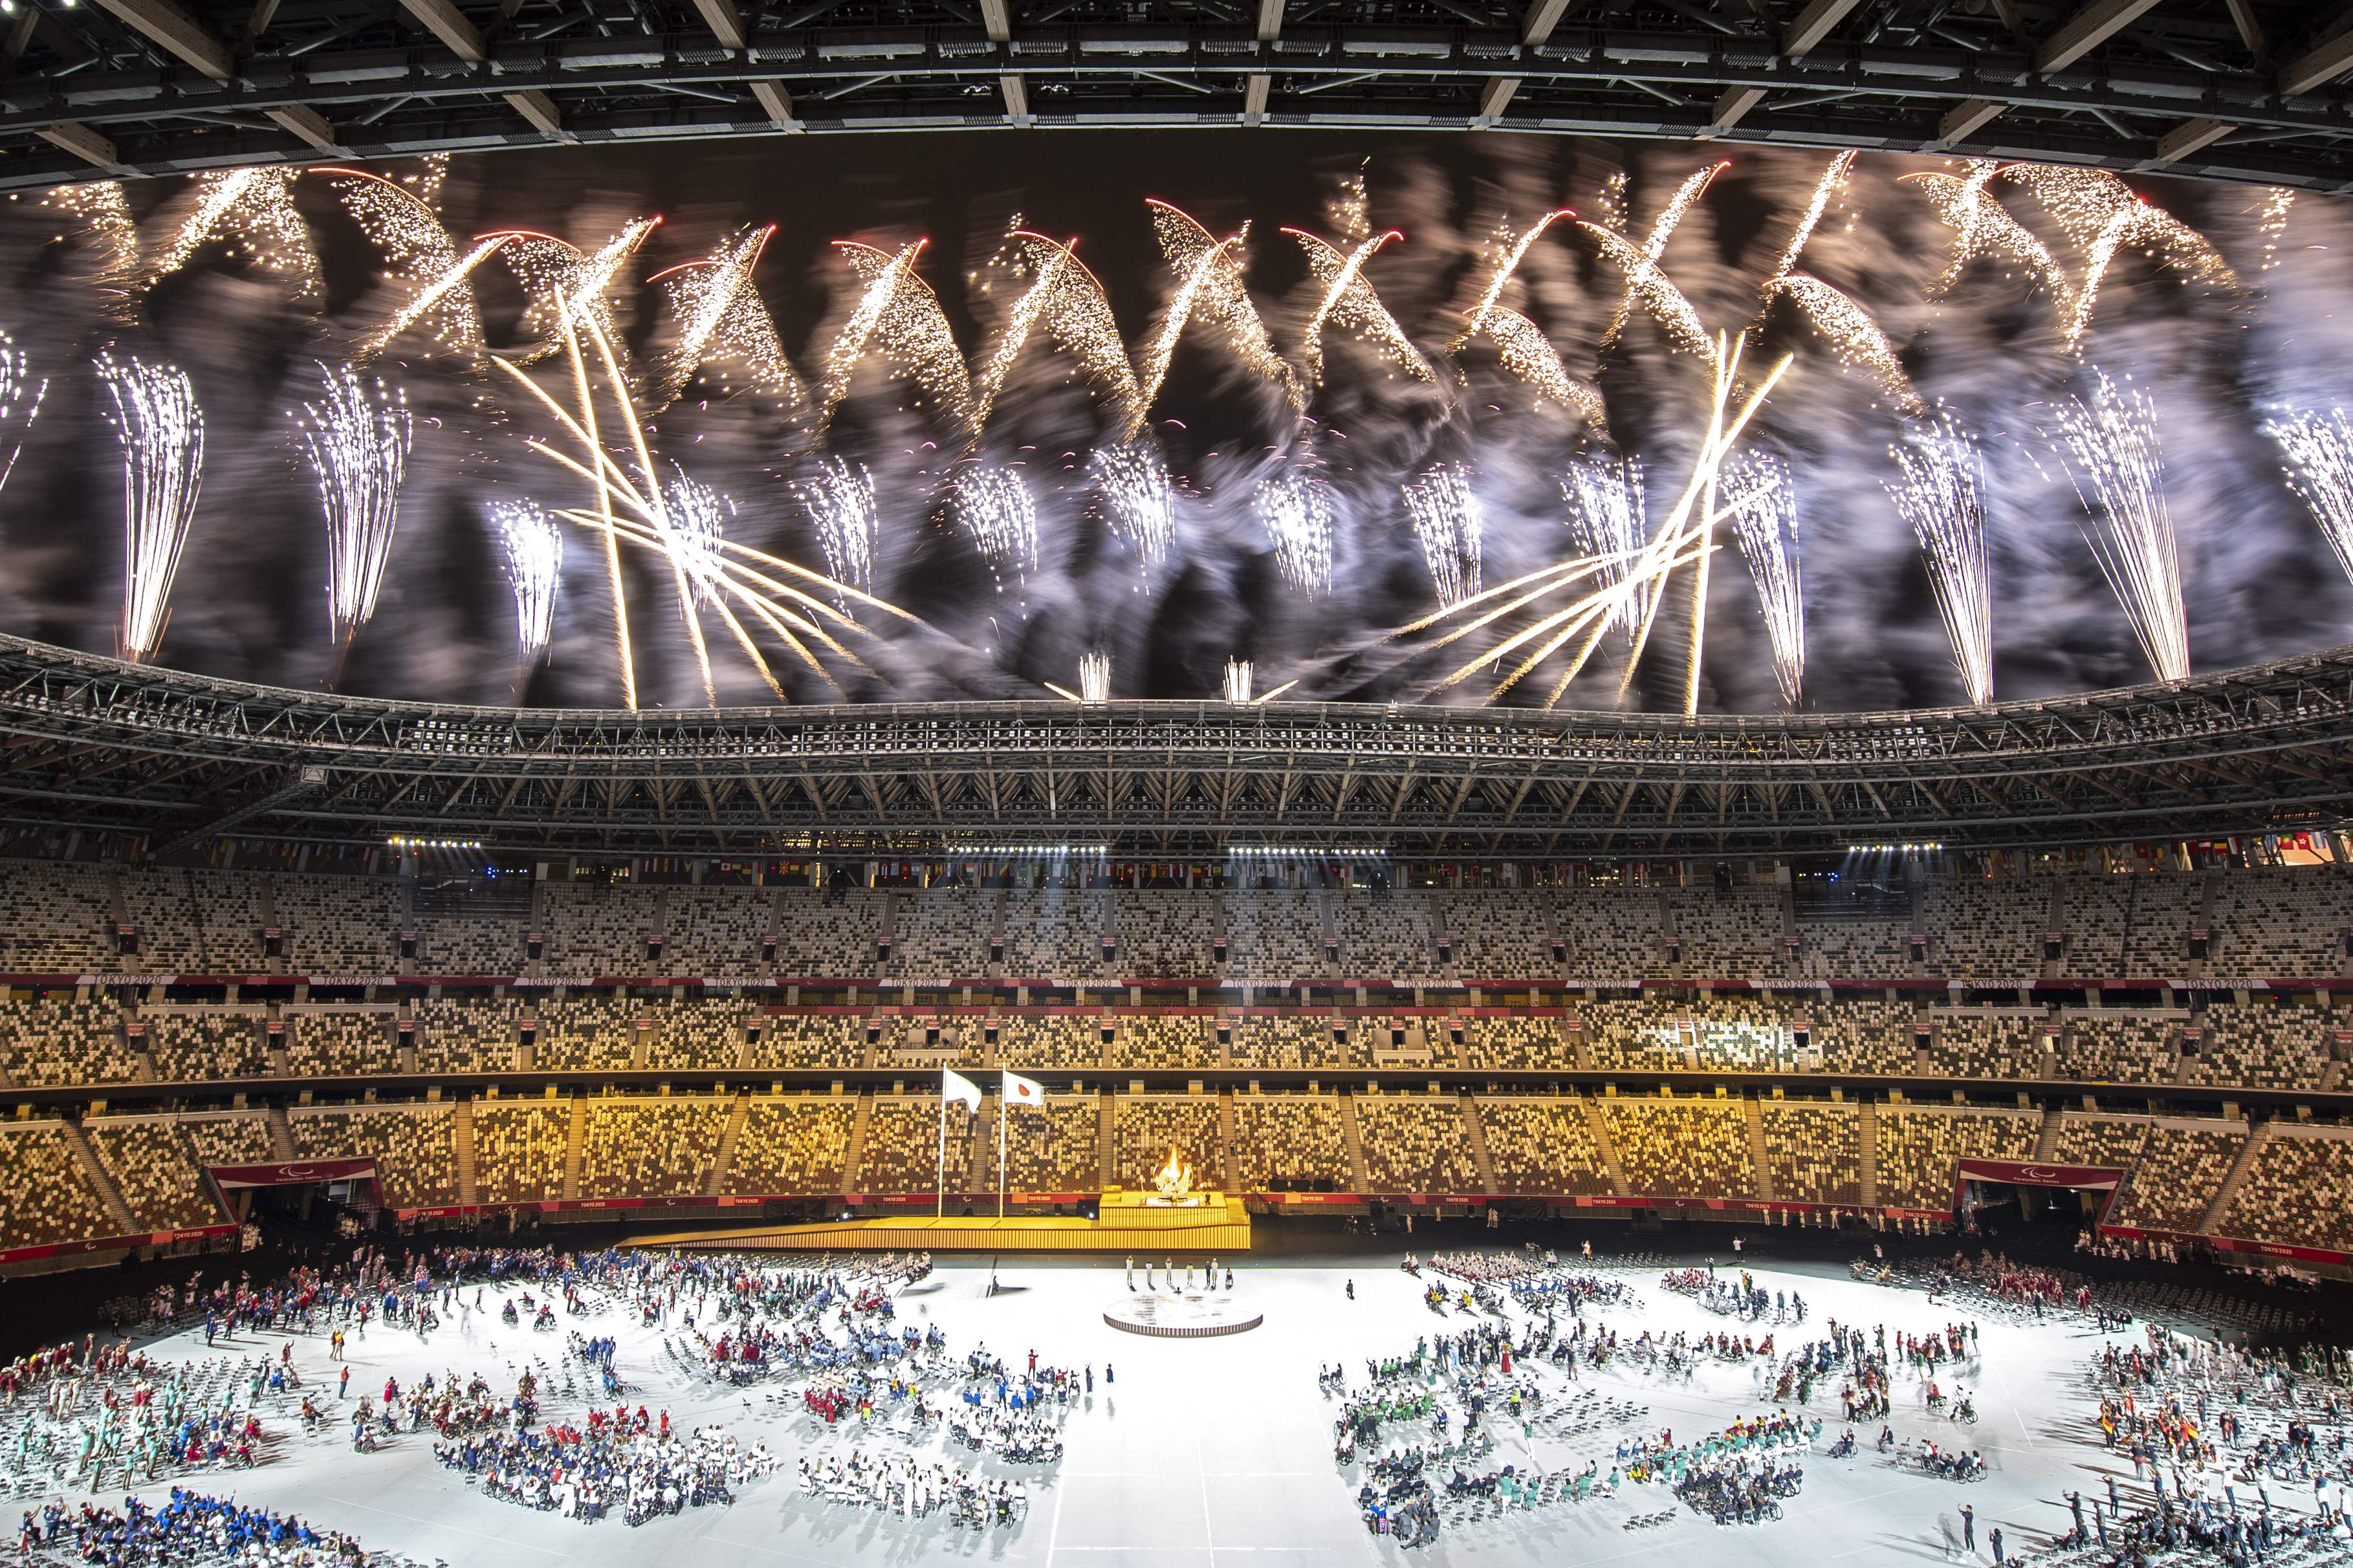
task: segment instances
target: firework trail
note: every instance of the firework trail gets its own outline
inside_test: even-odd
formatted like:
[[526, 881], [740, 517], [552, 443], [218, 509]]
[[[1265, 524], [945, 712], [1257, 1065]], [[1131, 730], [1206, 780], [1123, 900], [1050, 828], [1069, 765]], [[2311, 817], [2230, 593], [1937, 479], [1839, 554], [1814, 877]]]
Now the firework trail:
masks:
[[1999, 172], [2030, 189], [2084, 255], [2084, 275], [2063, 320], [2063, 337], [2069, 353], [2079, 353], [2088, 331], [2104, 279], [2119, 251], [2133, 246], [2185, 278], [2232, 294], [2241, 290], [2238, 276], [2211, 244], [2189, 226], [2133, 192], [2119, 177], [2105, 171], [2030, 164], [2009, 164]]
[[1305, 473], [1289, 472], [1261, 480], [1253, 490], [1253, 508], [1271, 542], [1278, 570], [1286, 582], [1312, 595], [1329, 589], [1334, 563], [1335, 506], [1330, 490], [1320, 479]]
[[1112, 658], [1109, 653], [1102, 650], [1091, 650], [1082, 655], [1079, 670], [1081, 701], [1092, 704], [1109, 702], [1111, 697]]
[[[1571, 459], [1561, 487], [1569, 509], [1567, 523], [1579, 553], [1603, 561], [1597, 579], [1604, 588], [1620, 583], [1651, 541], [1641, 464], [1638, 458], [1598, 451]], [[1650, 587], [1646, 582], [1620, 602], [1614, 619], [1629, 642], [1648, 614]]]
[[1985, 705], [1994, 698], [1991, 591], [1986, 526], [1985, 478], [1976, 438], [1946, 414], [1934, 421], [1908, 427], [1901, 444], [1890, 448], [1904, 478], [1885, 487], [1897, 510], [1915, 532], [1965, 690], [1971, 704]]
[[93, 363], [115, 405], [110, 420], [121, 444], [124, 461], [125, 591], [119, 641], [121, 657], [139, 662], [152, 657], [159, 647], [168, 618], [171, 590], [185, 546], [201, 481], [204, 455], [204, 422], [189, 377], [176, 367], [107, 353], [102, 352]]
[[1718, 363], [1716, 345], [1704, 327], [1695, 309], [1666, 275], [1654, 258], [1611, 231], [1588, 222], [1578, 226], [1594, 237], [1604, 257], [1620, 266], [1626, 276], [1628, 300], [1639, 300], [1664, 330], [1676, 349], [1696, 356], [1714, 368]]
[[1980, 258], [1993, 258], [2023, 268], [2049, 290], [2063, 323], [2074, 315], [2074, 289], [2065, 271], [2038, 237], [2017, 222], [1986, 189], [2002, 166], [1993, 160], [1969, 160], [1965, 176], [1931, 172], [1901, 177], [1917, 183], [1943, 223], [1955, 231], [1947, 265], [1926, 295], [1931, 300], [1944, 297], [1957, 285], [1970, 263]]
[[1229, 657], [1225, 663], [1221, 685], [1223, 700], [1229, 705], [1243, 706], [1251, 703], [1254, 675], [1253, 661]]
[[554, 237], [531, 230], [506, 230], [479, 237], [503, 256], [525, 291], [528, 302], [523, 320], [524, 330], [543, 338], [543, 345], [524, 361], [553, 353], [564, 344], [565, 330], [594, 335], [617, 352], [621, 335], [607, 295], [628, 260], [662, 220], [659, 216], [632, 220], [595, 252], [586, 252]]
[[2092, 398], [2069, 397], [2055, 406], [2060, 426], [2057, 451], [2084, 506], [2083, 532], [2126, 616], [2154, 672], [2167, 682], [2186, 679], [2189, 673], [2185, 604], [2175, 531], [2164, 499], [2162, 455], [2155, 408], [2142, 394], [2120, 388], [2103, 373], [2098, 373]]
[[499, 539], [503, 566], [516, 605], [518, 655], [527, 667], [543, 659], [552, 641], [554, 606], [560, 583], [563, 546], [560, 527], [537, 504], [526, 501], [494, 502], [491, 516]]
[[[854, 466], [837, 456], [820, 461], [807, 477], [795, 482], [793, 489], [811, 520], [830, 577], [860, 594], [871, 593], [880, 533], [873, 479], [862, 465]], [[848, 611], [848, 596], [837, 595], [837, 603]]]
[[657, 410], [669, 406], [696, 372], [713, 363], [727, 362], [742, 366], [755, 395], [781, 401], [796, 413], [805, 405], [806, 393], [783, 348], [773, 319], [751, 276], [776, 226], [773, 224], [743, 233], [719, 247], [712, 257], [657, 273], [653, 280], [662, 283], [671, 312], [684, 325], [680, 341], [664, 361], [650, 405]]
[[441, 181], [430, 172], [419, 178], [417, 189], [359, 169], [331, 167], [314, 172], [332, 177], [340, 202], [387, 263], [386, 279], [407, 287], [407, 300], [355, 348], [356, 360], [373, 358], [407, 330], [417, 326], [438, 348], [473, 363], [483, 350], [482, 328], [470, 275], [503, 241], [488, 238], [462, 255], [432, 205]]
[[349, 367], [339, 370], [322, 364], [323, 395], [294, 416], [300, 427], [304, 453], [316, 482], [327, 529], [331, 627], [334, 640], [346, 647], [375, 612], [385, 574], [396, 527], [397, 500], [412, 436], [412, 421], [403, 397], [364, 386]]
[[1756, 588], [1772, 656], [1776, 680], [1786, 706], [1794, 710], [1801, 707], [1805, 653], [1805, 627], [1797, 506], [1788, 464], [1767, 454], [1751, 451], [1733, 454], [1723, 465], [1717, 484], [1734, 517], [1736, 538]]
[[2289, 414], [2263, 426], [2280, 446], [2286, 459], [2289, 487], [2307, 503], [2348, 577], [2353, 579], [2353, 426], [2342, 407], [2333, 407], [2325, 415], [2308, 409]]
[[2265, 199], [2258, 222], [2258, 229], [2262, 248], [2262, 258], [2259, 271], [2268, 273], [2278, 265], [2281, 244], [2297, 193], [2287, 187], [2272, 187], [2264, 193]]
[[1531, 320], [1516, 311], [1500, 306], [1488, 310], [1483, 328], [1497, 348], [1499, 367], [1528, 386], [1538, 400], [1548, 400], [1582, 419], [1599, 434], [1606, 436], [1608, 429], [1605, 405], [1595, 389], [1570, 375], [1550, 340]]
[[103, 258], [90, 280], [110, 298], [110, 313], [125, 318], [132, 314], [140, 271], [140, 238], [122, 183], [116, 181], [96, 181], [54, 187], [43, 195], [43, 205], [73, 216], [80, 225], [79, 232], [96, 242]]
[[1103, 515], [1111, 532], [1136, 554], [1146, 576], [1166, 562], [1174, 542], [1176, 490], [1158, 451], [1140, 441], [1118, 447], [1099, 448], [1092, 454], [1088, 467]]
[[220, 240], [231, 254], [289, 279], [299, 300], [315, 301], [322, 296], [318, 260], [306, 226], [293, 203], [292, 193], [300, 170], [268, 166], [250, 166], [196, 175], [194, 205], [156, 256], [143, 268], [135, 291], [142, 295], [185, 265], [210, 241]]
[[1008, 250], [998, 265], [1029, 284], [1014, 304], [984, 363], [974, 391], [976, 431], [986, 425], [1012, 367], [1038, 328], [1042, 327], [1059, 345], [1076, 358], [1096, 392], [1113, 407], [1122, 440], [1132, 438], [1142, 425], [1145, 407], [1101, 281], [1076, 257], [1071, 246], [1018, 227], [1008, 235]]
[[1807, 205], [1795, 226], [1768, 279], [1768, 282], [1790, 275], [1833, 197], [1846, 184], [1857, 153], [1851, 149], [1837, 153], [1817, 183]]
[[1418, 380], [1435, 384], [1437, 374], [1361, 275], [1365, 262], [1388, 241], [1403, 237], [1395, 230], [1365, 238], [1345, 255], [1314, 235], [1287, 227], [1282, 232], [1297, 240], [1305, 251], [1311, 268], [1325, 289], [1306, 327], [1302, 345], [1309, 384], [1322, 384], [1324, 330], [1331, 325], [1351, 331], [1380, 357]]
[[1767, 294], [1788, 299], [1820, 331], [1842, 366], [1864, 368], [1903, 413], [1915, 417], [1926, 416], [1926, 408], [1886, 336], [1861, 306], [1844, 292], [1808, 274], [1791, 273], [1776, 277], [1767, 284]]
[[723, 570], [724, 521], [734, 512], [733, 503], [711, 487], [679, 471], [664, 487], [665, 511], [672, 534], [672, 552], [691, 585], [692, 604], [697, 610], [710, 607], [718, 600]]
[[[1638, 249], [1624, 240], [1623, 179], [1616, 183], [1616, 206], [1605, 193], [1604, 217], [1615, 216], [1617, 222], [1604, 226], [1583, 224], [1579, 226], [1619, 241], [1650, 266], [1647, 272], [1630, 257], [1619, 255], [1603, 247], [1626, 271], [1626, 285], [1599, 341], [1598, 351], [1606, 354], [1622, 331], [1638, 296], [1664, 283], [1664, 276], [1657, 268], [1670, 239], [1691, 206], [1718, 174], [1730, 166], [1726, 160], [1696, 171], [1685, 179], [1662, 208], [1642, 245]], [[1694, 331], [1700, 347], [1685, 350], [1704, 354], [1707, 335], [1697, 328], [1694, 317]], [[1646, 300], [1655, 315], [1660, 310], [1659, 300]]]
[[1367, 183], [1366, 177], [1367, 160], [1355, 170], [1335, 182], [1325, 203], [1325, 216], [1334, 230], [1351, 245], [1359, 244], [1372, 237]]
[[1002, 593], [1006, 574], [1024, 581], [1039, 565], [1038, 525], [1034, 501], [1020, 476], [1008, 468], [977, 465], [965, 466], [955, 481], [953, 499], [955, 519], [972, 539], [990, 568]]
[[1461, 465], [1443, 462], [1419, 474], [1404, 487], [1404, 501], [1440, 604], [1450, 607], [1480, 592], [1484, 513]]
[[828, 351], [823, 384], [820, 425], [830, 417], [848, 393], [858, 365], [871, 351], [881, 354], [893, 375], [908, 377], [945, 419], [961, 430], [973, 428], [972, 389], [965, 364], [935, 295], [913, 269], [926, 241], [918, 241], [893, 254], [859, 242], [839, 241], [835, 247], [866, 287], [849, 318]]
[[4, 489], [22, 450], [23, 442], [41, 406], [48, 385], [46, 378], [33, 378], [28, 359], [8, 333], [0, 331], [0, 441], [8, 444], [5, 459], [0, 461], [0, 489]]
[[[568, 410], [515, 363], [500, 357], [492, 362], [554, 419], [582, 451], [576, 458], [535, 437], [524, 445], [595, 487], [595, 510], [565, 509], [555, 515], [600, 535], [614, 597], [617, 646], [625, 703], [637, 707], [635, 668], [618, 549], [624, 543], [659, 554], [671, 572], [708, 700], [716, 701], [708, 650], [685, 560], [693, 544], [682, 545], [662, 488], [657, 481], [647, 435], [611, 345], [591, 314], [584, 313], [577, 327], [568, 319], [561, 324], [575, 408]], [[919, 627], [923, 624], [902, 609], [792, 562], [720, 536], [706, 541], [721, 555], [719, 567], [708, 576], [724, 595], [712, 605], [754, 668], [781, 702], [789, 699], [736, 606], [770, 632], [819, 679], [841, 692], [819, 649], [869, 675], [873, 671], [822, 624], [828, 618], [850, 630], [858, 624], [836, 601], [850, 599]], [[632, 460], [624, 464], [607, 451], [582, 340], [582, 327], [603, 371], [604, 384]]]
[[1472, 310], [1466, 313], [1466, 325], [1448, 347], [1449, 353], [1458, 353], [1477, 333], [1487, 326], [1489, 313], [1495, 309], [1503, 293], [1534, 244], [1554, 222], [1561, 218], [1575, 218], [1574, 210], [1563, 208], [1546, 214], [1527, 232], [1514, 238], [1508, 220], [1499, 223], [1492, 240], [1497, 261]]
[[1237, 361], [1251, 374], [1280, 384], [1294, 406], [1303, 407], [1305, 398], [1289, 364], [1275, 349], [1244, 283], [1241, 260], [1250, 226], [1220, 242], [1191, 217], [1170, 204], [1147, 198], [1147, 206], [1158, 246], [1178, 280], [1177, 289], [1141, 357], [1138, 397], [1147, 410], [1156, 398], [1183, 330], [1196, 320], [1219, 330]]

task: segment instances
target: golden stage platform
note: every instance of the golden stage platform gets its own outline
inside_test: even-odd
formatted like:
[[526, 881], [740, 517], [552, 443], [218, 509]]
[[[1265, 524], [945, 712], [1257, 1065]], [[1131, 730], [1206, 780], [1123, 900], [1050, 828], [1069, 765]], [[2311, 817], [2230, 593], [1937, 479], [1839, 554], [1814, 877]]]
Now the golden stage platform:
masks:
[[867, 1219], [690, 1232], [630, 1238], [625, 1245], [634, 1247], [725, 1251], [955, 1251], [1133, 1254], [1158, 1258], [1176, 1254], [1240, 1254], [1250, 1249], [1250, 1222], [1244, 1208], [1218, 1193], [1193, 1193], [1189, 1202], [1170, 1202], [1153, 1194], [1114, 1190], [1103, 1195], [1100, 1219], [1052, 1216], [891, 1215]]

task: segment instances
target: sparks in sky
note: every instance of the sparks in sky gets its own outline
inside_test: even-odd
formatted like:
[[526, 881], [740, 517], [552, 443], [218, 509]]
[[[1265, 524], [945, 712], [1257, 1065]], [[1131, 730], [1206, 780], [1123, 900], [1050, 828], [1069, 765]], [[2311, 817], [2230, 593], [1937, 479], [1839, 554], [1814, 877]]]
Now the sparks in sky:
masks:
[[1733, 510], [1736, 539], [1749, 570], [1767, 631], [1777, 683], [1785, 705], [1794, 711], [1801, 706], [1806, 645], [1798, 510], [1788, 464], [1770, 454], [1751, 450], [1734, 453], [1723, 465], [1718, 482], [1725, 503]]
[[1915, 532], [1968, 701], [1980, 706], [1992, 700], [1994, 690], [1991, 589], [1987, 537], [1984, 473], [1977, 440], [1947, 414], [1911, 426], [1891, 451], [1904, 477], [1885, 487], [1896, 509]]
[[2180, 681], [2190, 674], [2182, 577], [2175, 530], [2166, 502], [2161, 444], [2156, 409], [2145, 395], [2097, 372], [2090, 395], [2064, 398], [2054, 407], [2060, 426], [2056, 448], [2084, 506], [2083, 532], [2126, 616], [2154, 672], [2163, 680]]
[[110, 420], [121, 447], [124, 471], [125, 590], [119, 640], [123, 658], [143, 662], [159, 649], [168, 618], [171, 592], [185, 547], [201, 483], [205, 444], [204, 420], [188, 375], [175, 366], [118, 356], [108, 350], [94, 362], [114, 405]]
[[1311, 474], [1291, 470], [1261, 480], [1253, 490], [1253, 507], [1271, 543], [1278, 570], [1287, 583], [1314, 595], [1330, 587], [1334, 561], [1335, 507], [1328, 487]]
[[688, 263], [656, 275], [667, 293], [670, 312], [680, 324], [680, 338], [665, 358], [651, 405], [667, 407], [696, 372], [715, 364], [735, 367], [754, 395], [781, 401], [790, 411], [798, 412], [807, 402], [804, 389], [782, 346], [775, 322], [752, 275], [776, 226], [772, 224], [740, 233], [702, 261]]
[[395, 531], [398, 497], [413, 433], [412, 420], [401, 393], [363, 384], [351, 368], [321, 366], [324, 392], [295, 416], [322, 507], [328, 540], [330, 624], [335, 642], [347, 645], [375, 613], [388, 564]]
[[560, 527], [537, 504], [528, 501], [501, 501], [491, 508], [493, 525], [498, 534], [503, 568], [516, 605], [518, 655], [527, 666], [543, 658], [552, 641], [554, 611], [564, 551]]
[[2289, 487], [2306, 502], [2348, 577], [2353, 579], [2353, 425], [2343, 407], [2331, 407], [2325, 414], [2312, 409], [2285, 413], [2263, 426], [2285, 456]]
[[388, 268], [385, 278], [406, 290], [406, 298], [385, 321], [359, 342], [355, 356], [363, 360], [375, 356], [409, 329], [417, 328], [434, 346], [470, 363], [479, 357], [484, 346], [479, 310], [471, 273], [499, 247], [500, 238], [486, 239], [462, 253], [432, 205], [429, 193], [438, 192], [438, 179], [418, 188], [357, 169], [329, 168], [313, 172], [332, 177], [341, 203], [381, 254]]
[[1484, 512], [1461, 464], [1445, 461], [1421, 472], [1404, 487], [1404, 502], [1440, 604], [1450, 606], [1480, 591]]

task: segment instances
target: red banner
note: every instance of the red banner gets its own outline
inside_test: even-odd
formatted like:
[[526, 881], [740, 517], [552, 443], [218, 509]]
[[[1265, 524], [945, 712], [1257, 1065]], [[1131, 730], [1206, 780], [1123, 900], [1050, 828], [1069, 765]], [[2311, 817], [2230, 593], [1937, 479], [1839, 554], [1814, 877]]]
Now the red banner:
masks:
[[16, 1264], [59, 1257], [82, 1256], [100, 1251], [122, 1250], [141, 1246], [166, 1246], [186, 1241], [206, 1239], [237, 1232], [237, 1226], [227, 1224], [111, 1237], [94, 1237], [0, 1250], [0, 1264]]
[[1959, 1162], [1960, 1179], [2079, 1189], [2111, 1191], [2120, 1185], [2126, 1173], [2115, 1168], [2061, 1165], [1963, 1157]]
[[376, 1176], [377, 1159], [373, 1156], [287, 1162], [275, 1163], [206, 1167], [208, 1175], [224, 1190], [313, 1184], [364, 1177], [373, 1180]]

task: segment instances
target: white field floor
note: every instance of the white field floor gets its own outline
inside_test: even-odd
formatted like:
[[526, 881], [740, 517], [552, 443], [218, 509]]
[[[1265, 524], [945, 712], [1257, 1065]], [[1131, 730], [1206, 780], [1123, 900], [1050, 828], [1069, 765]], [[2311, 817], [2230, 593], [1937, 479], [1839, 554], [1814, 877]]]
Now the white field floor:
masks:
[[[1410, 1554], [1366, 1531], [1354, 1503], [1358, 1477], [1333, 1462], [1335, 1402], [1318, 1390], [1318, 1363], [1339, 1360], [1361, 1386], [1366, 1358], [1409, 1352], [1418, 1336], [1471, 1326], [1466, 1313], [1435, 1317], [1390, 1258], [1238, 1266], [1236, 1293], [1265, 1312], [1263, 1327], [1228, 1338], [1148, 1340], [1108, 1328], [1101, 1312], [1124, 1289], [1118, 1264], [1006, 1263], [993, 1299], [987, 1263], [949, 1261], [899, 1299], [900, 1321], [944, 1331], [952, 1363], [981, 1345], [1017, 1366], [1033, 1347], [1043, 1363], [1094, 1368], [1096, 1391], [1071, 1407], [1060, 1466], [982, 1465], [1029, 1480], [1031, 1509], [1018, 1526], [976, 1533], [939, 1514], [915, 1521], [820, 1501], [800, 1492], [794, 1460], [807, 1451], [904, 1448], [901, 1438], [825, 1426], [801, 1411], [797, 1384], [770, 1382], [743, 1392], [681, 1371], [631, 1310], [617, 1308], [544, 1333], [499, 1321], [500, 1290], [448, 1318], [430, 1340], [378, 1326], [349, 1344], [353, 1395], [432, 1374], [481, 1373], [502, 1398], [534, 1359], [552, 1371], [542, 1419], [575, 1416], [587, 1400], [561, 1396], [567, 1332], [614, 1335], [629, 1398], [689, 1426], [715, 1422], [779, 1455], [778, 1469], [737, 1489], [736, 1500], [629, 1528], [617, 1515], [585, 1523], [491, 1498], [433, 1458], [431, 1429], [355, 1454], [343, 1418], [307, 1436], [291, 1413], [266, 1414], [271, 1454], [259, 1468], [179, 1479], [359, 1535], [367, 1546], [457, 1568], [520, 1568], [563, 1563], [634, 1568], [715, 1568], [715, 1564], [900, 1565], [975, 1560], [1055, 1568], [1334, 1568], [1366, 1562], [1524, 1565], [1740, 1563], [1769, 1568], [1955, 1561], [1960, 1503], [1974, 1505], [1979, 1562], [1998, 1524], [2015, 1552], [2067, 1526], [2063, 1490], [2104, 1497], [2112, 1473], [2136, 1502], [2147, 1498], [2126, 1459], [2102, 1451], [2084, 1370], [2102, 1340], [2083, 1321], [2022, 1322], [1841, 1277], [1757, 1268], [1760, 1284], [1805, 1295], [1806, 1323], [1740, 1324], [1660, 1288], [1657, 1269], [1628, 1270], [1629, 1304], [1587, 1310], [1630, 1342], [1643, 1331], [1774, 1333], [1782, 1352], [1825, 1332], [1827, 1321], [1924, 1333], [1972, 1315], [1981, 1327], [1982, 1370], [1964, 1373], [1982, 1419], [1959, 1427], [1924, 1408], [1924, 1384], [1899, 1372], [1894, 1430], [1983, 1449], [1991, 1475], [1965, 1486], [1900, 1468], [1870, 1449], [1877, 1422], [1857, 1428], [1863, 1446], [1852, 1460], [1807, 1455], [1805, 1487], [1772, 1524], [1718, 1528], [1657, 1484], [1478, 1523], [1449, 1524], [1437, 1544]], [[1684, 1442], [1770, 1409], [1757, 1384], [1761, 1364], [1715, 1364], [1673, 1382], [1621, 1362], [1579, 1377], [1613, 1406], [1646, 1406], [1648, 1414], [1525, 1441], [1515, 1420], [1491, 1415], [1497, 1447], [1482, 1465], [1610, 1469], [1617, 1439], [1669, 1427]], [[291, 1339], [311, 1391], [332, 1397], [334, 1375], [324, 1335]], [[1578, 1392], [1549, 1363], [1515, 1362], [1559, 1411]], [[1841, 1428], [1836, 1372], [1813, 1391], [1826, 1445]], [[201, 1330], [149, 1344], [150, 1357], [206, 1358]], [[923, 1445], [932, 1458], [975, 1460], [934, 1426]], [[230, 1353], [279, 1355], [280, 1335], [239, 1339]], [[2274, 1506], [2307, 1511], [2310, 1491], [2273, 1485]], [[1421, 1428], [1389, 1427], [1380, 1447], [1418, 1440]], [[1664, 1514], [1668, 1522], [1630, 1531], [1630, 1519]], [[100, 1499], [120, 1505], [123, 1488], [111, 1480]]]

